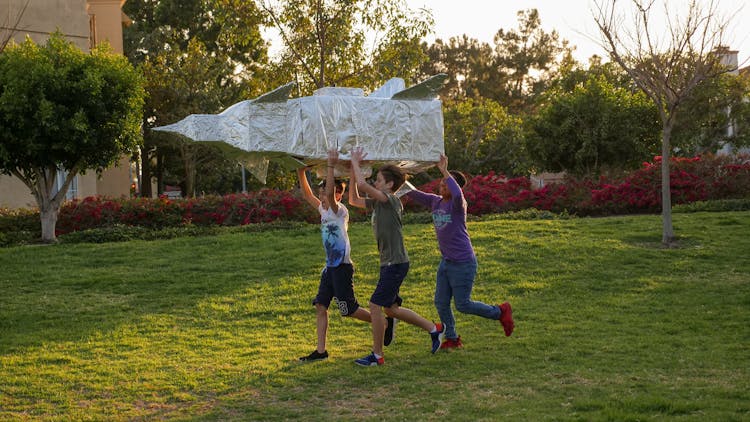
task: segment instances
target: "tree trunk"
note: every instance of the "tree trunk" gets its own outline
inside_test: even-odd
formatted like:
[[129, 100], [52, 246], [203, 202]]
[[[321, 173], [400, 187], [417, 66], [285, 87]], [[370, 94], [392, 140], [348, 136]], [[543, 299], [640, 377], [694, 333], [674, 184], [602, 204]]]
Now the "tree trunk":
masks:
[[141, 153], [141, 174], [139, 178], [140, 186], [140, 192], [142, 197], [147, 198], [152, 198], [153, 194], [151, 186], [152, 171], [150, 150], [148, 147], [144, 146]]
[[185, 174], [185, 190], [184, 195], [191, 198], [195, 197], [196, 168], [196, 163], [195, 152], [191, 147], [182, 146], [183, 154], [183, 162]]
[[661, 194], [662, 202], [662, 224], [663, 228], [662, 237], [662, 244], [667, 247], [671, 245], [675, 238], [673, 230], [672, 219], [670, 176], [670, 146], [671, 132], [672, 128], [670, 124], [664, 124], [662, 132], [662, 148], [661, 177], [662, 190]]
[[57, 239], [56, 238], [56, 223], [58, 218], [59, 208], [50, 205], [50, 206], [40, 211], [41, 225], [42, 237], [42, 241], [46, 243], [55, 243]]

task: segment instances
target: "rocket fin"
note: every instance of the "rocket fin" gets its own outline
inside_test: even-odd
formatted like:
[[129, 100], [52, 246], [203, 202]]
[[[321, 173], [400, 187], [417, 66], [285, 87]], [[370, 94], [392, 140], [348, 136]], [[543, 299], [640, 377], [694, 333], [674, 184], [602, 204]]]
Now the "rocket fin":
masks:
[[292, 89], [296, 86], [296, 82], [290, 82], [272, 91], [266, 93], [260, 96], [253, 100], [252, 99], [252, 103], [282, 103], [287, 101], [290, 93]]
[[439, 90], [443, 87], [444, 83], [448, 77], [448, 74], [441, 73], [431, 77], [420, 83], [405, 89], [393, 95], [390, 99], [405, 100], [432, 100], [437, 98]]

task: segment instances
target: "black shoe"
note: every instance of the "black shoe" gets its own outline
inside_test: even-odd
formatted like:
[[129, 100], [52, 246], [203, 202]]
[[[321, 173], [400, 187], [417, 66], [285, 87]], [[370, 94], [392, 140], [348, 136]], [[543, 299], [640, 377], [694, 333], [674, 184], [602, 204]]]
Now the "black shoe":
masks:
[[388, 324], [385, 330], [384, 339], [384, 346], [389, 346], [395, 338], [395, 328], [397, 319], [392, 317], [386, 317], [387, 324]]
[[328, 358], [328, 354], [327, 351], [320, 353], [315, 350], [311, 354], [299, 358], [300, 361], [307, 361], [305, 362], [316, 361], [326, 359]]

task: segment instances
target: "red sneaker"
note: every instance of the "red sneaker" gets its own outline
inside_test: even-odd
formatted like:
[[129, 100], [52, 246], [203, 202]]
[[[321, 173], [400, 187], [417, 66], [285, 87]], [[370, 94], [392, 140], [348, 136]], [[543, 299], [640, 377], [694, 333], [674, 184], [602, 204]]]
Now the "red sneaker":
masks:
[[499, 320], [503, 327], [506, 336], [511, 336], [514, 330], [514, 321], [512, 315], [512, 310], [511, 306], [509, 302], [505, 302], [499, 306], [501, 313]]
[[460, 336], [458, 338], [454, 339], [446, 338], [443, 342], [440, 347], [440, 349], [453, 349], [462, 348], [463, 346]]

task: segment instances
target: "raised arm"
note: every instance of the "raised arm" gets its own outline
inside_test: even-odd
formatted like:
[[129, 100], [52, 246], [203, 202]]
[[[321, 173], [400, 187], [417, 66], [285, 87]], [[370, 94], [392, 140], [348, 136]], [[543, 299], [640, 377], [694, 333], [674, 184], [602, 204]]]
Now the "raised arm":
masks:
[[446, 186], [451, 193], [451, 198], [454, 203], [458, 203], [460, 204], [463, 199], [463, 193], [461, 188], [447, 169], [448, 165], [448, 160], [447, 155], [441, 154], [439, 162], [436, 165], [440, 171], [446, 181]]
[[297, 174], [302, 194], [305, 200], [313, 207], [317, 210], [320, 205], [320, 201], [313, 193], [310, 186], [306, 176], [306, 169], [305, 167], [297, 169]]
[[366, 208], [366, 204], [365, 199], [360, 196], [358, 191], [356, 174], [353, 166], [350, 166], [350, 172], [349, 195], [349, 204], [356, 207], [361, 208]]
[[327, 172], [326, 176], [325, 195], [330, 208], [334, 213], [338, 213], [339, 205], [335, 198], [335, 190], [336, 188], [335, 183], [334, 170], [335, 166], [338, 161], [338, 151], [335, 147], [328, 150]]
[[439, 170], [445, 179], [446, 178], [452, 177], [447, 169], [448, 165], [448, 159], [446, 155], [442, 154], [441, 153], [439, 161], [436, 164], [436, 166]]
[[356, 147], [352, 150], [351, 157], [353, 177], [356, 177], [356, 182], [357, 188], [365, 193], [370, 197], [380, 202], [387, 202], [388, 198], [386, 194], [367, 183], [362, 177], [361, 174], [360, 164], [367, 154], [363, 151], [361, 147]]

